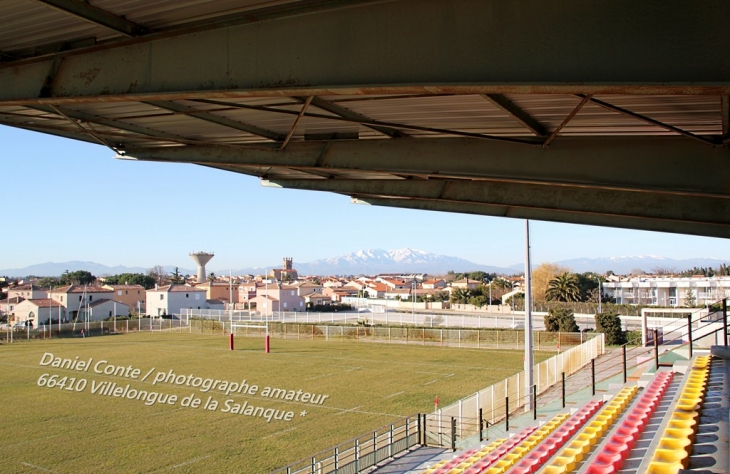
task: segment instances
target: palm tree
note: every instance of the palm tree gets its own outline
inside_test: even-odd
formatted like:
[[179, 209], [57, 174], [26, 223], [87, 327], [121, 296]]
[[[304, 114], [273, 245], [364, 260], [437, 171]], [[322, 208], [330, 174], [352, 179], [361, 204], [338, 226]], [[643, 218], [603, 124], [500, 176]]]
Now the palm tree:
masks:
[[467, 288], [457, 288], [452, 294], [451, 301], [455, 303], [466, 304], [470, 296], [470, 290]]
[[574, 302], [580, 300], [580, 291], [575, 274], [565, 272], [549, 281], [545, 296], [548, 301], [553, 301]]

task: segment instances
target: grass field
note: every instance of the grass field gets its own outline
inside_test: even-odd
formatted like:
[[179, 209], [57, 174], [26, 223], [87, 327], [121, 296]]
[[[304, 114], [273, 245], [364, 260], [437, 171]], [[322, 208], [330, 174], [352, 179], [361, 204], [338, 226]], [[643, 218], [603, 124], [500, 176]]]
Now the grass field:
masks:
[[[263, 473], [415, 413], [431, 411], [435, 395], [443, 406], [522, 369], [523, 352], [342, 342], [304, 341], [272, 339], [272, 352], [264, 355], [262, 338], [236, 338], [236, 351], [229, 351], [227, 337], [180, 334], [139, 333], [115, 336], [37, 341], [0, 346], [0, 394], [3, 406], [0, 424], [0, 472], [240, 472]], [[45, 353], [64, 359], [92, 361], [87, 371], [40, 364], [52, 360]], [[224, 381], [242, 383], [260, 388], [256, 394], [242, 394], [247, 388], [226, 395]], [[216, 388], [206, 392], [192, 386], [204, 379], [220, 380]], [[155, 396], [179, 397], [173, 404], [145, 404]], [[183, 399], [192, 395], [201, 401], [198, 407], [182, 407]], [[38, 386], [53, 376], [57, 384], [67, 377], [64, 387]], [[141, 399], [130, 398], [134, 390], [158, 393]], [[117, 383], [117, 397], [112, 385], [104, 396], [102, 382]], [[203, 407], [208, 398], [219, 403], [215, 411]], [[264, 396], [266, 387], [277, 389], [277, 398]], [[306, 400], [305, 393], [319, 396], [320, 404]], [[279, 420], [258, 416], [265, 408], [267, 416], [284, 418]], [[536, 362], [552, 354], [536, 353]], [[164, 375], [171, 381], [152, 383]], [[170, 371], [178, 377], [177, 383], [169, 377]], [[263, 408], [251, 415], [252, 406]], [[125, 397], [119, 394], [129, 384]]]

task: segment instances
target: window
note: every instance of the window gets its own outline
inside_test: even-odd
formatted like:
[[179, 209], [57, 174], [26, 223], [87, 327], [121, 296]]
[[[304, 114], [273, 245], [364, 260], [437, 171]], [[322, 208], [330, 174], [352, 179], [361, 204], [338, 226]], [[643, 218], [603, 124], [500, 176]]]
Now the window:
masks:
[[284, 308], [287, 308], [287, 302], [284, 302], [283, 305]]
[[80, 294], [79, 296], [79, 301], [83, 300], [82, 299], [82, 297]]
[[295, 292], [293, 289], [291, 292], [292, 297], [293, 295], [294, 297]]
[[93, 299], [93, 295], [89, 295], [89, 301], [92, 301]]
[[300, 301], [299, 305], [301, 308], [304, 304], [304, 303]]
[[187, 298], [189, 298], [189, 294], [187, 292], [185, 296]]
[[163, 300], [164, 298], [164, 294], [160, 294], [160, 300]]
[[200, 294], [196, 294], [195, 297], [196, 300], [199, 300], [200, 298]]
[[125, 290], [125, 294], [128, 294], [128, 290]]
[[122, 295], [122, 291], [120, 290], [117, 291], [118, 296], [121, 296]]

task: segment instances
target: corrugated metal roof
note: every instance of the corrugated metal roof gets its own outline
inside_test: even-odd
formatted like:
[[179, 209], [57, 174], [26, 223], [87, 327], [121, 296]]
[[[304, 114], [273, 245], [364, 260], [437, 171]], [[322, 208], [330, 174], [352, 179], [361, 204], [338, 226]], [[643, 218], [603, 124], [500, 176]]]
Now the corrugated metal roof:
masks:
[[[0, 17], [4, 26], [0, 29], [0, 51], [11, 52], [16, 50], [31, 49], [41, 46], [84, 38], [93, 38], [97, 43], [125, 37], [120, 33], [32, 0], [4, 0], [0, 5]], [[87, 2], [93, 6], [136, 23], [153, 31], [164, 30], [168, 28], [259, 9], [296, 2], [297, 0], [154, 0], [94, 0]]]

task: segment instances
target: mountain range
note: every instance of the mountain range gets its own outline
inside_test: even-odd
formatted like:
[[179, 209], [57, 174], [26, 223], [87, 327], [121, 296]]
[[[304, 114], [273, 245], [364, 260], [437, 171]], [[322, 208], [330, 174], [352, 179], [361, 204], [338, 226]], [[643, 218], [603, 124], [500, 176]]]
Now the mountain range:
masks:
[[[302, 275], [350, 275], [388, 273], [426, 273], [435, 275], [444, 274], [451, 270], [458, 272], [481, 271], [507, 275], [524, 273], [524, 264], [517, 264], [507, 267], [479, 264], [461, 258], [435, 254], [415, 249], [404, 248], [395, 250], [370, 249], [358, 251], [336, 257], [300, 263], [294, 262], [295, 269]], [[709, 267], [716, 268], [730, 260], [707, 258], [675, 259], [657, 256], [626, 256], [606, 258], [579, 258], [554, 262], [575, 272], [583, 272], [590, 271], [604, 273], [610, 270], [617, 274], [629, 274], [636, 270], [650, 272], [659, 269], [674, 271], [681, 271], [697, 267]], [[123, 273], [146, 273], [149, 268], [137, 267], [129, 267], [120, 265], [111, 267], [93, 262], [69, 261], [57, 263], [50, 262], [13, 269], [0, 269], [0, 274], [15, 277], [34, 276], [58, 276], [67, 271], [86, 270], [97, 276], [111, 275]], [[248, 267], [231, 270], [234, 275], [253, 274], [261, 274], [272, 268], [280, 268], [280, 264], [264, 267]], [[198, 271], [193, 268], [180, 268], [180, 273], [193, 275]], [[229, 270], [212, 270], [220, 275], [228, 274]], [[174, 271], [175, 266], [165, 265], [164, 269], [169, 272]]]

